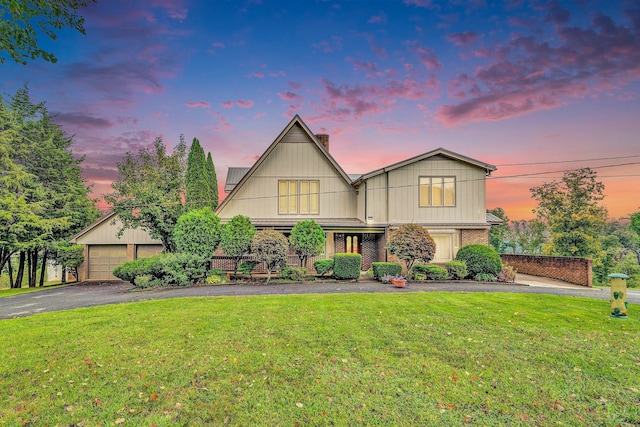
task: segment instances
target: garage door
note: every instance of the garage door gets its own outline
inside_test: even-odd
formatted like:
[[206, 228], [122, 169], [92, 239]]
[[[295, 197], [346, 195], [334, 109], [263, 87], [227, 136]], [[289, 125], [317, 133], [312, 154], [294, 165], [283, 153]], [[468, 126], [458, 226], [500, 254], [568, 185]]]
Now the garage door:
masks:
[[452, 247], [451, 243], [452, 237], [450, 234], [442, 235], [432, 234], [432, 237], [436, 246], [436, 249], [434, 257], [433, 262], [437, 262], [441, 263], [451, 261], [452, 259]]
[[92, 280], [117, 280], [119, 279], [112, 274], [113, 269], [127, 261], [127, 249], [126, 245], [91, 245], [89, 248], [89, 259], [88, 278]]
[[143, 258], [147, 258], [156, 255], [161, 254], [163, 249], [162, 245], [145, 244], [141, 244], [136, 246], [136, 259]]

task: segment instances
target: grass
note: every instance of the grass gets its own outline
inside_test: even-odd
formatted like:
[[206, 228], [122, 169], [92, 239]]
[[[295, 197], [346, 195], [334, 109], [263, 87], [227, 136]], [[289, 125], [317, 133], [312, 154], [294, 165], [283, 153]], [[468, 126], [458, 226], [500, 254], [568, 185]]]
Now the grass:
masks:
[[71, 282], [64, 284], [59, 283], [61, 282], [51, 282], [51, 284], [46, 284], [42, 287], [35, 287], [31, 288], [27, 287], [17, 288], [0, 288], [0, 298], [5, 297], [21, 294], [41, 291], [44, 290], [67, 286], [76, 282]]
[[522, 426], [537, 425], [640, 425], [640, 321], [610, 319], [607, 302], [543, 295], [435, 293], [234, 297], [177, 299], [116, 305], [36, 315], [25, 318], [0, 321], [0, 425], [152, 426], [179, 425], [445, 425]]

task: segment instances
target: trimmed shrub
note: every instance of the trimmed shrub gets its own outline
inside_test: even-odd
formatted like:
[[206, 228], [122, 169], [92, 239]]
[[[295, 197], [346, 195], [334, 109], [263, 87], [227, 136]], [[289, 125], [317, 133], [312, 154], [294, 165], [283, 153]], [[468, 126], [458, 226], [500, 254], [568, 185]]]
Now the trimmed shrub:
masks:
[[479, 244], [473, 244], [462, 247], [458, 252], [456, 256], [456, 260], [465, 262], [467, 269], [467, 277], [471, 277], [475, 278], [477, 274], [490, 274], [496, 276], [502, 269], [502, 263], [499, 254], [491, 247]]
[[234, 276], [238, 270], [238, 267], [241, 262], [243, 257], [250, 251], [251, 246], [251, 242], [256, 233], [255, 227], [252, 225], [249, 217], [241, 215], [236, 215], [222, 227], [220, 246], [226, 255], [232, 257], [234, 265]]
[[133, 261], [129, 261], [117, 267], [113, 271], [113, 275], [125, 281], [127, 281], [135, 285], [136, 277], [143, 275], [150, 275], [153, 277], [162, 277], [161, 273], [162, 269], [161, 258], [165, 255], [157, 255], [151, 257], [138, 259]]
[[389, 275], [394, 276], [402, 274], [402, 267], [399, 263], [393, 262], [372, 262], [373, 275], [374, 279], [379, 280], [384, 276]]
[[303, 280], [306, 275], [307, 269], [304, 267], [297, 267], [285, 266], [281, 272], [281, 276], [283, 279], [295, 281], [299, 281]]
[[499, 279], [494, 275], [489, 273], [479, 273], [474, 276], [474, 280], [478, 281], [491, 282], [495, 282]]
[[326, 240], [325, 233], [320, 225], [314, 220], [304, 220], [299, 222], [292, 228], [289, 240], [291, 248], [295, 251], [299, 258], [301, 267], [306, 266], [308, 258], [320, 255], [324, 250]]
[[423, 280], [427, 280], [427, 278], [426, 274], [420, 273], [415, 273], [414, 276], [414, 280], [423, 281]]
[[406, 263], [407, 271], [410, 271], [415, 261], [428, 262], [432, 260], [435, 254], [435, 242], [431, 236], [425, 228], [416, 224], [404, 224], [397, 229], [391, 232], [386, 246], [389, 253], [397, 257]]
[[334, 260], [332, 259], [324, 259], [322, 260], [316, 260], [313, 265], [315, 270], [319, 274], [323, 277], [327, 274], [333, 269], [334, 265]]
[[211, 259], [221, 239], [221, 231], [220, 218], [208, 207], [193, 210], [186, 213], [179, 217], [175, 226], [173, 236], [178, 252], [189, 253], [205, 259], [205, 262]]
[[338, 279], [359, 279], [362, 263], [362, 255], [355, 253], [339, 253], [334, 255], [334, 276]]
[[459, 280], [464, 279], [467, 275], [467, 267], [465, 262], [461, 261], [453, 260], [445, 263], [445, 268], [447, 269], [450, 279], [455, 280]]
[[258, 261], [244, 261], [239, 265], [237, 269], [240, 273], [251, 276], [252, 272], [259, 263]]
[[266, 229], [257, 233], [252, 240], [251, 251], [254, 255], [257, 261], [264, 262], [267, 268], [267, 284], [271, 279], [271, 271], [280, 269], [286, 266], [289, 244], [285, 236], [279, 231]]
[[444, 268], [437, 265], [414, 264], [412, 271], [414, 275], [421, 274], [425, 276], [427, 280], [447, 280], [449, 276], [448, 271]]
[[497, 278], [498, 282], [509, 283], [513, 283], [515, 282], [516, 274], [516, 269], [510, 265], [504, 264], [502, 269], [500, 273], [498, 274]]
[[205, 278], [208, 258], [200, 257], [187, 253], [170, 253], [165, 254], [160, 257], [162, 268], [162, 280], [166, 285], [183, 286], [187, 286], [192, 285], [201, 281]]
[[206, 277], [205, 282], [206, 284], [211, 285], [224, 284], [226, 281], [225, 277], [221, 275], [215, 274], [210, 274]]

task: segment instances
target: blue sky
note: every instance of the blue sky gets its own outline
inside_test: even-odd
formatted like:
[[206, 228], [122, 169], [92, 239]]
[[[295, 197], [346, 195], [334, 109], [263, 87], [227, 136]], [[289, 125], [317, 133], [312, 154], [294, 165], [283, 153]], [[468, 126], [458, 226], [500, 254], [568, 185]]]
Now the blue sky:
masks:
[[488, 184], [487, 207], [502, 206], [512, 219], [533, 217], [529, 188], [560, 177], [563, 170], [586, 166], [595, 167], [606, 187], [606, 203], [612, 216], [621, 217], [640, 209], [640, 166], [640, 7], [636, 1], [449, 1], [423, 0], [333, 1], [103, 0], [80, 11], [86, 18], [87, 36], [64, 30], [56, 41], [45, 43], [59, 56], [56, 65], [37, 60], [24, 66], [8, 62], [0, 66], [0, 91], [11, 95], [27, 81], [34, 101], [45, 101], [65, 130], [74, 136], [74, 153], [87, 156], [83, 166], [86, 179], [94, 185], [94, 197], [108, 191], [117, 174], [116, 164], [125, 152], [149, 146], [158, 135], [169, 145], [175, 145], [181, 133], [189, 140], [197, 136], [206, 151], [211, 151], [222, 186], [228, 166], [250, 166], [296, 113], [316, 132], [330, 133], [332, 154], [348, 173], [361, 173], [440, 147], [499, 166]]

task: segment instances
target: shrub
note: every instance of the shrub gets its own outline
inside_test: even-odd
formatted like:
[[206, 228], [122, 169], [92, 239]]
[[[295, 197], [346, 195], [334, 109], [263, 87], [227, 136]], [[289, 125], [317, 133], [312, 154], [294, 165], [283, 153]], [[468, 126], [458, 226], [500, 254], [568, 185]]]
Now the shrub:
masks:
[[414, 280], [423, 281], [423, 280], [427, 280], [427, 278], [426, 274], [420, 273], [415, 273], [414, 276]]
[[387, 249], [390, 254], [394, 255], [406, 263], [407, 271], [411, 270], [412, 266], [415, 261], [429, 262], [433, 259], [435, 252], [435, 242], [431, 236], [425, 228], [416, 224], [404, 224], [397, 229], [391, 232], [387, 244]]
[[164, 255], [158, 255], [150, 257], [137, 259], [133, 261], [129, 261], [117, 267], [113, 271], [113, 275], [125, 281], [127, 281], [135, 285], [135, 280], [137, 276], [144, 275], [150, 275], [153, 277], [161, 277], [161, 259]]
[[515, 282], [516, 274], [517, 271], [511, 266], [506, 264], [504, 264], [502, 269], [500, 273], [498, 274], [497, 278], [498, 282], [508, 283], [512, 283]]
[[166, 285], [187, 286], [197, 283], [204, 279], [206, 271], [206, 264], [208, 259], [203, 257], [199, 257], [189, 253], [168, 253], [160, 256], [162, 271], [162, 277], [163, 281]]
[[479, 273], [474, 276], [474, 280], [478, 281], [491, 282], [495, 282], [498, 280], [496, 276], [492, 274], [488, 273]]
[[297, 267], [285, 266], [281, 272], [281, 276], [283, 279], [295, 281], [300, 281], [304, 279], [306, 275], [307, 269], [304, 267]]
[[445, 268], [435, 265], [415, 264], [412, 270], [413, 274], [423, 274], [426, 278], [426, 280], [447, 280], [449, 276], [448, 272]]
[[317, 256], [323, 253], [326, 240], [325, 233], [319, 224], [313, 220], [304, 220], [297, 223], [292, 229], [289, 239], [289, 243], [300, 259], [300, 267], [306, 266], [307, 258]]
[[220, 218], [208, 207], [193, 210], [186, 213], [179, 217], [174, 228], [173, 237], [177, 248], [179, 252], [192, 254], [209, 261], [220, 242], [221, 236], [221, 231]]
[[252, 260], [250, 261], [245, 261], [240, 264], [237, 269], [240, 273], [251, 276], [252, 272], [259, 263], [260, 262]]
[[255, 227], [251, 223], [250, 218], [242, 215], [236, 215], [222, 227], [220, 245], [224, 253], [233, 259], [234, 267], [234, 275], [237, 273], [239, 265], [244, 255], [250, 251], [251, 247], [251, 242], [256, 233]]
[[445, 268], [447, 269], [450, 279], [455, 280], [459, 280], [464, 279], [467, 275], [467, 267], [464, 261], [453, 260], [445, 263]]
[[338, 279], [359, 279], [362, 263], [362, 255], [354, 253], [339, 253], [334, 255], [334, 276]]
[[402, 267], [399, 263], [393, 262], [372, 262], [373, 275], [374, 279], [379, 280], [385, 275], [389, 275], [394, 276], [402, 274]]
[[462, 247], [458, 252], [456, 256], [456, 260], [465, 262], [467, 269], [467, 277], [474, 277], [479, 274], [490, 274], [496, 276], [502, 269], [502, 263], [499, 254], [491, 247], [479, 244], [473, 244]]
[[206, 277], [205, 282], [206, 284], [211, 285], [222, 284], [226, 282], [225, 278], [223, 275], [215, 274], [210, 274]]
[[321, 260], [316, 260], [313, 265], [317, 273], [324, 277], [327, 274], [333, 269], [334, 265], [334, 260], [332, 259], [325, 259]]
[[273, 230], [263, 230], [256, 234], [252, 241], [251, 249], [257, 261], [265, 263], [267, 268], [267, 284], [270, 280], [271, 276], [271, 271], [279, 269], [285, 266], [287, 262], [288, 246], [288, 242], [285, 236], [280, 232]]

